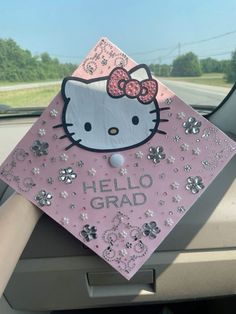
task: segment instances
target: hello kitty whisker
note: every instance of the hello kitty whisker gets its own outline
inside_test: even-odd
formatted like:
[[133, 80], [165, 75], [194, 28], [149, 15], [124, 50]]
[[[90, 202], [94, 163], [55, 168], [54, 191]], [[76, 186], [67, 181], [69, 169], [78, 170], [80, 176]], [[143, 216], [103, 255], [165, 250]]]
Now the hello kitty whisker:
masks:
[[157, 120], [158, 119], [153, 119], [152, 122], [156, 122]]
[[58, 138], [60, 139], [64, 139], [64, 138], [68, 137], [68, 135], [74, 136], [72, 135], [76, 134], [73, 132], [71, 133], [67, 134], [69, 135], [66, 134]]
[[160, 122], [168, 122], [170, 120], [166, 119], [160, 119]]
[[158, 111], [155, 109], [148, 112], [150, 113], [153, 114], [151, 113], [156, 113]]
[[171, 108], [169, 107], [164, 107], [159, 109], [160, 111], [169, 110]]
[[161, 130], [157, 130], [156, 133], [162, 134], [164, 135], [168, 134], [166, 132]]
[[71, 144], [65, 148], [65, 151], [69, 150], [71, 148], [75, 145], [76, 145], [82, 141], [80, 138], [79, 140], [78, 140], [74, 143]]
[[[60, 124], [53, 126], [53, 128], [59, 128], [64, 126], [63, 124]], [[65, 125], [68, 126], [73, 126], [73, 124], [71, 123], [66, 123]]]
[[[163, 134], [163, 135], [168, 134], [166, 132], [161, 130], [157, 130], [156, 133]], [[149, 129], [150, 132], [153, 132], [154, 129]]]

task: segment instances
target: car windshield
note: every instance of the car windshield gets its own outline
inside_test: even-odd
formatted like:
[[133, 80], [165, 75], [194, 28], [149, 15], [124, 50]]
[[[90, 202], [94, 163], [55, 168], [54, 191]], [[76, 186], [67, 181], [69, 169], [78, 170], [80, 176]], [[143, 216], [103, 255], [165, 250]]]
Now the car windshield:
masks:
[[235, 25], [236, 7], [236, 0], [229, 0], [222, 5], [222, 1], [212, 0], [201, 3], [189, 0], [169, 1], [160, 1], [122, 0], [118, 2], [105, 0], [82, 0], [78, 1], [70, 0], [53, 0], [49, 1], [41, 0], [27, 1], [9, 0], [0, 2], [1, 17], [0, 22], [0, 115], [21, 113], [27, 110], [27, 114], [40, 114], [41, 110], [48, 105], [53, 98], [60, 90], [61, 82], [64, 77], [71, 75], [86, 56], [88, 52], [101, 37], [105, 36], [118, 46], [137, 63], [144, 63], [149, 66], [153, 76], [173, 91], [188, 104], [205, 109], [209, 111], [220, 103], [229, 91], [236, 79], [236, 29]]

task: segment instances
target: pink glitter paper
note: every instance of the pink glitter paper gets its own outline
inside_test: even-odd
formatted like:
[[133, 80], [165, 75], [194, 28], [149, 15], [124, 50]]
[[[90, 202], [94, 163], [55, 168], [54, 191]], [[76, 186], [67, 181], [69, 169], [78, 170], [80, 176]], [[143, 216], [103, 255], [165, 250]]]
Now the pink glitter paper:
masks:
[[229, 161], [235, 153], [235, 143], [212, 124], [187, 105], [165, 86], [154, 79], [146, 66], [138, 65], [104, 37], [98, 43], [70, 78], [66, 78], [62, 84], [62, 92], [57, 95], [40, 117], [3, 163], [0, 169], [0, 178], [33, 203], [96, 253], [129, 280], [146, 261]]

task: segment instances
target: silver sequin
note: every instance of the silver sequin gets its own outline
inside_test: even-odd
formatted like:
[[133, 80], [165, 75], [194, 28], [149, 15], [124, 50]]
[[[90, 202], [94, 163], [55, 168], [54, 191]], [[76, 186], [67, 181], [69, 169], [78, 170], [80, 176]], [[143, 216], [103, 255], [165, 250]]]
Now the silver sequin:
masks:
[[64, 169], [60, 169], [59, 172], [59, 180], [67, 184], [71, 184], [73, 180], [77, 177], [77, 174], [72, 171], [74, 170], [70, 167]]
[[38, 205], [42, 206], [41, 207], [45, 206], [49, 206], [51, 205], [51, 201], [52, 197], [53, 197], [51, 193], [44, 191], [46, 190], [42, 190], [40, 191], [39, 191], [35, 197], [36, 202], [37, 200]]
[[169, 218], [167, 218], [164, 223], [166, 225], [164, 226], [171, 227], [174, 223], [173, 219]]
[[38, 140], [37, 140], [32, 144], [31, 149], [36, 156], [40, 156], [49, 154], [48, 153], [48, 149], [49, 145], [47, 142], [41, 142]]
[[191, 165], [187, 164], [184, 166], [184, 171], [189, 172], [190, 172], [191, 168], [192, 169]]
[[145, 213], [145, 216], [148, 217], [153, 217], [154, 213], [152, 210], [148, 209]]
[[50, 112], [50, 116], [53, 118], [55, 118], [57, 115], [58, 113], [59, 112], [54, 109], [53, 108]]
[[160, 160], [164, 159], [166, 156], [164, 152], [164, 150], [162, 146], [159, 146], [155, 147], [150, 147], [149, 149], [149, 153], [147, 157], [148, 159], [153, 161], [154, 164], [156, 164], [160, 162]]
[[63, 152], [60, 156], [60, 160], [63, 161], [67, 161], [68, 159], [68, 155], [67, 155], [64, 153]]
[[82, 168], [84, 164], [84, 163], [81, 159], [78, 163], [77, 161], [77, 166]]
[[38, 134], [39, 136], [43, 136], [47, 134], [46, 133], [45, 129], [41, 128], [40, 130], [39, 128]]
[[203, 183], [202, 182], [202, 178], [200, 176], [196, 176], [194, 177], [188, 177], [187, 180], [186, 189], [190, 191], [194, 194], [198, 193], [201, 190], [205, 187]]
[[126, 168], [121, 168], [119, 171], [120, 175], [124, 176], [127, 175], [128, 172]]
[[97, 238], [97, 230], [95, 226], [91, 226], [87, 224], [83, 227], [83, 229], [80, 234], [81, 234], [84, 239], [88, 242], [92, 240]]
[[184, 213], [186, 210], [184, 206], [180, 206], [178, 207], [177, 208], [177, 212], [182, 213]]
[[200, 131], [201, 122], [196, 120], [194, 117], [189, 117], [187, 121], [183, 123], [183, 127], [184, 127], [186, 135], [187, 134], [198, 134]]
[[96, 174], [96, 169], [92, 168], [88, 170], [88, 175], [91, 176], [95, 176]]
[[155, 221], [151, 221], [150, 223], [146, 223], [142, 226], [143, 230], [143, 234], [144, 236], [148, 236], [151, 239], [155, 239], [158, 233], [160, 233], [161, 230], [157, 227], [157, 225]]

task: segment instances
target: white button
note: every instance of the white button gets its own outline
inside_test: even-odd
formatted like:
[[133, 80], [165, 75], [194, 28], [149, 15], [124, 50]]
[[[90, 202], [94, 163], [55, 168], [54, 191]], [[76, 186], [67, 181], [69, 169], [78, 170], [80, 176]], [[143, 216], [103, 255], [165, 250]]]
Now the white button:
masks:
[[110, 158], [110, 163], [112, 167], [116, 167], [117, 168], [121, 167], [124, 163], [124, 159], [123, 155], [119, 154], [120, 153], [117, 153], [113, 154]]

